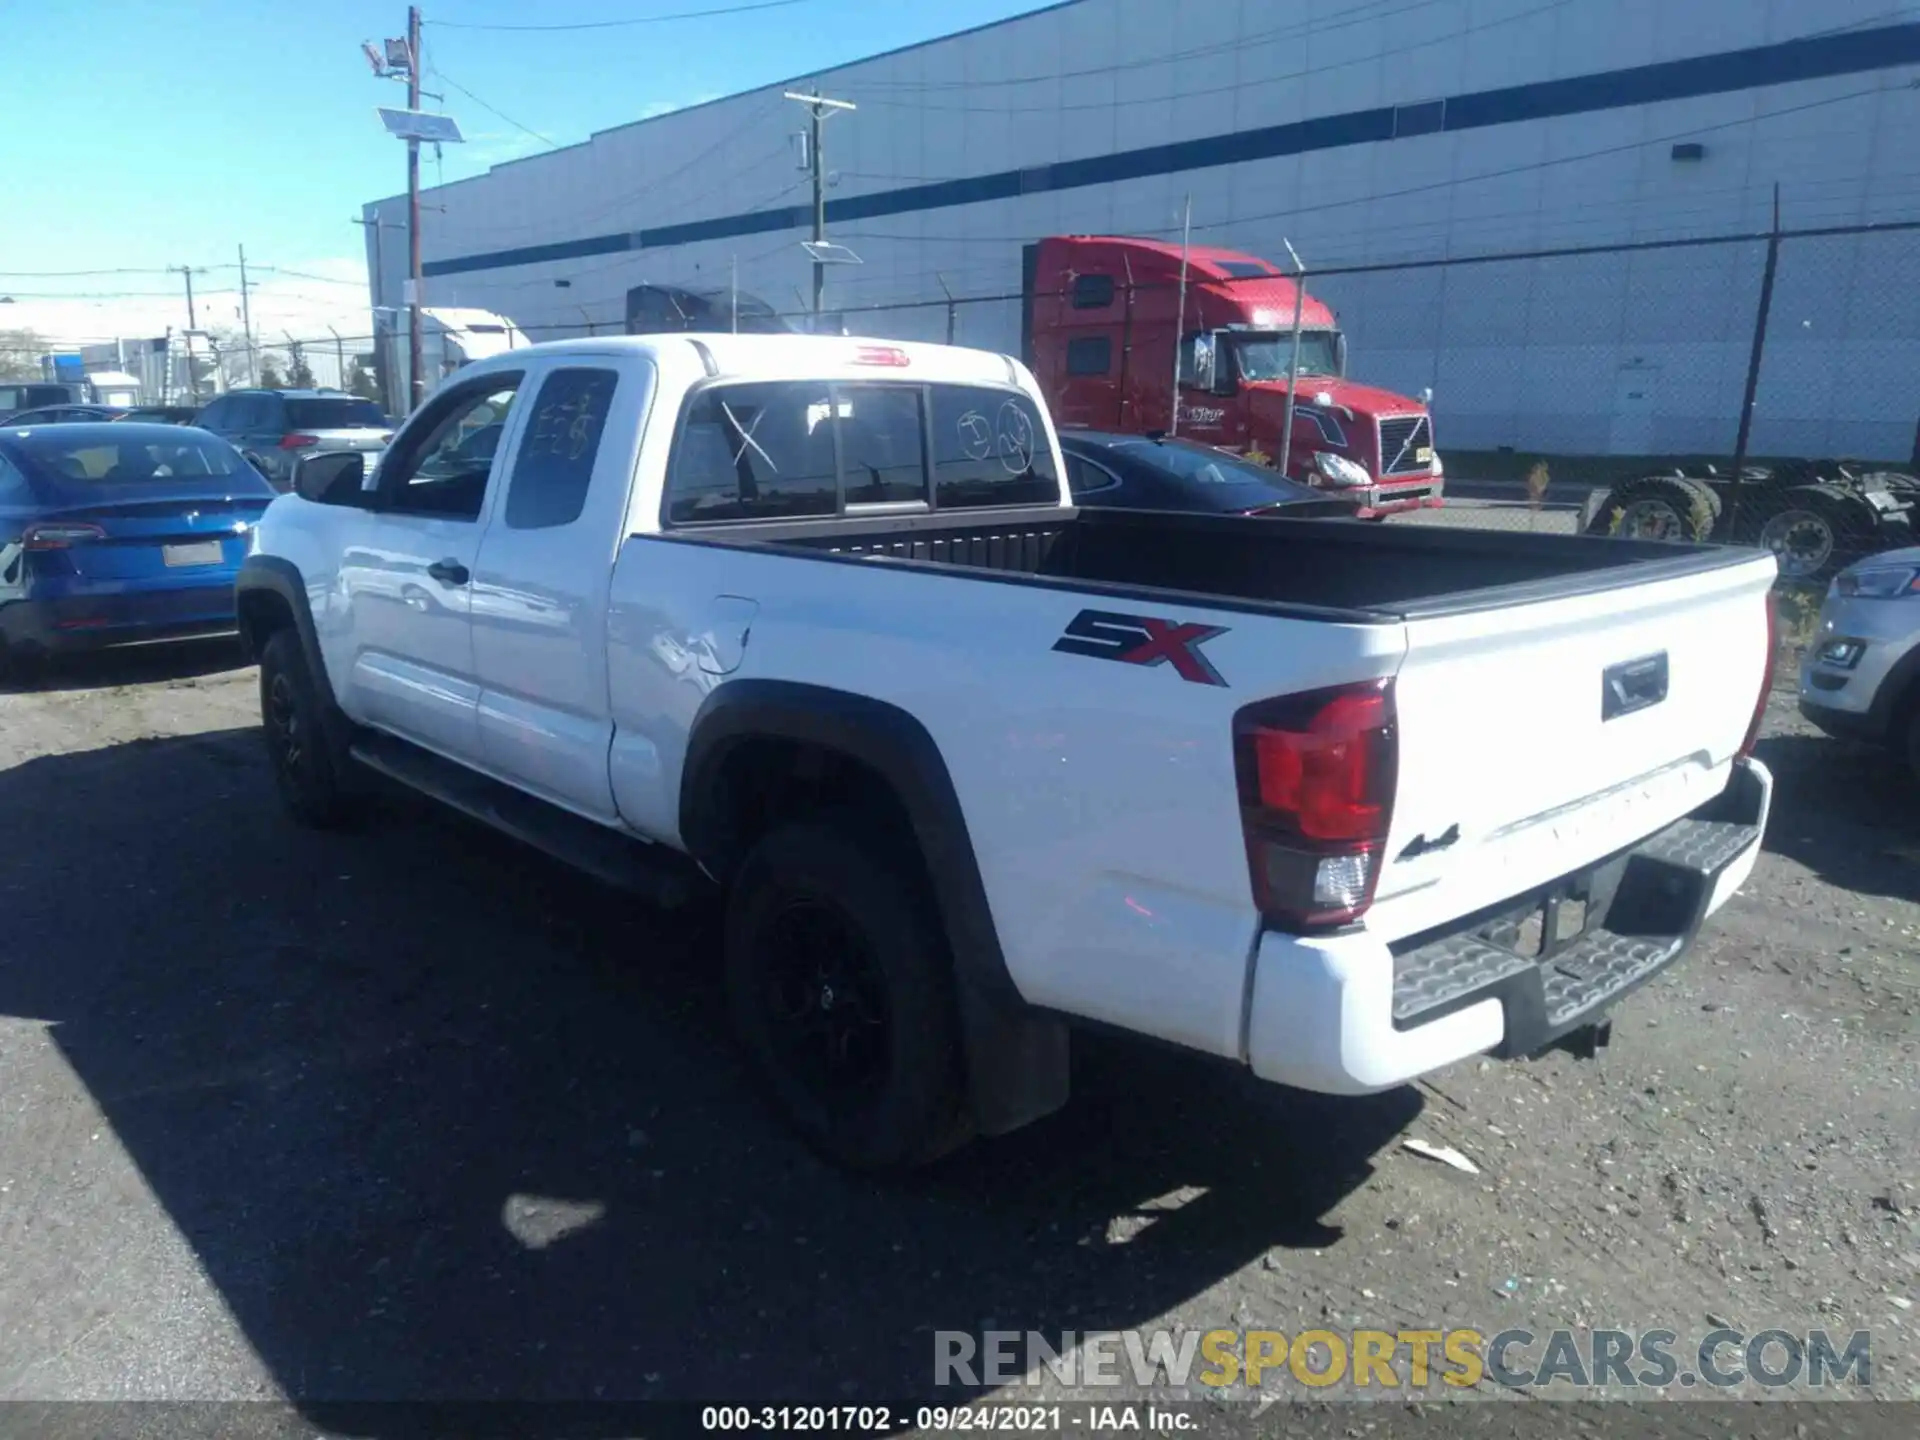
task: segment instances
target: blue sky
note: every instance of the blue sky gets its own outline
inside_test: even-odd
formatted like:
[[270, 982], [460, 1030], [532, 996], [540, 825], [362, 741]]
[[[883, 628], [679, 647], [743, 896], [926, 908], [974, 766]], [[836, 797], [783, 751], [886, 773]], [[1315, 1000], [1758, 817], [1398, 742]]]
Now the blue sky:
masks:
[[[342, 283], [363, 271], [361, 229], [350, 222], [363, 202], [404, 189], [404, 148], [381, 131], [373, 107], [405, 104], [402, 85], [373, 78], [358, 45], [405, 32], [405, 4], [341, 0], [326, 5], [277, 0], [95, 0], [82, 7], [42, 0], [0, 0], [4, 85], [0, 87], [0, 131], [9, 157], [0, 184], [0, 293], [26, 301], [61, 295], [113, 296], [143, 309], [180, 290], [180, 278], [159, 273], [55, 278], [22, 272], [225, 266], [196, 281], [218, 313], [238, 244], [289, 304], [334, 296], [363, 309], [364, 298]], [[457, 28], [453, 25], [588, 23], [717, 8], [738, 0], [428, 0], [425, 45], [429, 90], [440, 90], [472, 143], [445, 150], [446, 180], [543, 148], [539, 141], [437, 80], [436, 68], [522, 126], [564, 145], [640, 117], [1039, 8], [1042, 0], [810, 0], [758, 12], [619, 28], [536, 33]], [[432, 157], [422, 160], [425, 184], [438, 178]], [[271, 267], [298, 270], [325, 280], [277, 275]]]

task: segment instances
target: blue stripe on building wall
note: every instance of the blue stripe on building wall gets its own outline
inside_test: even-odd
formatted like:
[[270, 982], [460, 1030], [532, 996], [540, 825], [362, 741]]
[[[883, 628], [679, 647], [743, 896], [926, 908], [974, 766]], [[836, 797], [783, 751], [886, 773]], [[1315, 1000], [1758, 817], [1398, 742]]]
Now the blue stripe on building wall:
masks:
[[[1424, 135], [1629, 107], [1877, 70], [1920, 62], [1920, 22], [1823, 36], [1576, 77], [1488, 90], [1404, 106], [1387, 106], [1045, 165], [835, 199], [827, 204], [827, 219], [836, 222], [893, 216]], [[640, 230], [450, 258], [424, 264], [428, 277], [666, 247], [800, 228], [810, 222], [809, 207], [791, 206]]]

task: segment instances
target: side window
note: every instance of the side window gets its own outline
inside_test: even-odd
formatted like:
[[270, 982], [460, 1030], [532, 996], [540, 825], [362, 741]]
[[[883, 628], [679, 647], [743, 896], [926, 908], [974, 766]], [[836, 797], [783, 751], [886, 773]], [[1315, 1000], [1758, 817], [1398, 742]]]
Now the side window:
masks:
[[1215, 379], [1216, 352], [1212, 335], [1194, 334], [1184, 338], [1180, 345], [1178, 381], [1183, 387], [1212, 390]]
[[201, 428], [218, 430], [226, 424], [225, 417], [231, 413], [234, 402], [230, 397], [225, 397], [213, 401], [203, 408], [193, 423]]
[[1090, 461], [1076, 454], [1068, 453], [1065, 457], [1070, 494], [1075, 500], [1084, 495], [1116, 489], [1119, 483], [1117, 477]]
[[851, 385], [835, 387], [842, 471], [845, 478], [845, 501], [848, 506], [879, 503], [924, 502], [928, 499], [920, 389], [903, 387]]
[[1114, 298], [1115, 286], [1112, 276], [1093, 274], [1077, 275], [1073, 283], [1071, 299], [1072, 309], [1102, 309], [1110, 306]]
[[990, 506], [1045, 505], [1059, 501], [1059, 484], [1044, 422], [1030, 399], [1020, 392], [954, 385], [931, 386], [934, 483], [938, 509]]
[[253, 395], [240, 395], [232, 399], [224, 421], [224, 428], [233, 432], [248, 431], [261, 428], [265, 418], [261, 408], [261, 398]]
[[[719, 386], [703, 391], [690, 405], [670, 463], [667, 491], [668, 522], [682, 524], [732, 520], [796, 518], [836, 514], [838, 507], [835, 398], [826, 382], [785, 382]], [[837, 402], [850, 412], [851, 401]]]
[[1070, 339], [1067, 349], [1066, 362], [1068, 374], [1086, 376], [1106, 376], [1111, 368], [1111, 339], [1106, 336], [1087, 336]]
[[494, 374], [439, 397], [410, 424], [379, 467], [380, 487], [385, 507], [394, 512], [437, 516], [466, 521], [477, 520], [484, 500], [492, 460], [522, 377], [516, 373]]
[[[506, 528], [525, 530], [564, 526], [578, 518], [584, 506], [618, 375], [609, 369], [557, 369], [542, 382], [510, 472], [504, 514]], [[486, 432], [476, 432], [469, 446], [476, 459], [483, 445], [489, 460], [500, 431], [497, 423]]]

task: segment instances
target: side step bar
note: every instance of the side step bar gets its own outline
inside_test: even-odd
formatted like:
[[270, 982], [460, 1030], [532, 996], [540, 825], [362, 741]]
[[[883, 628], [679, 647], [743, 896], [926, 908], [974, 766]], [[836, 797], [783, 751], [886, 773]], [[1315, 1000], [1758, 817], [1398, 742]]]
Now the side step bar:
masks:
[[383, 735], [362, 736], [351, 748], [352, 758], [374, 771], [604, 882], [666, 909], [685, 905], [707, 882], [695, 864], [677, 851], [623, 835], [399, 739]]

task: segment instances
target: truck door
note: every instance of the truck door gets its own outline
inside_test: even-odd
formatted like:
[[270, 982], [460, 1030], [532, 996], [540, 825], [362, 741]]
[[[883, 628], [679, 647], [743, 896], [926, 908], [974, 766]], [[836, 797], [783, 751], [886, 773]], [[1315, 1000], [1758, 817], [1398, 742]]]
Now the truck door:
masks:
[[347, 618], [349, 710], [355, 717], [465, 762], [477, 759], [476, 684], [470, 617], [473, 577], [487, 510], [499, 486], [498, 438], [510, 438], [522, 374], [495, 371], [438, 394], [403, 428], [376, 471], [380, 504], [357, 513], [341, 555], [339, 582]]
[[1241, 450], [1247, 443], [1246, 405], [1242, 396], [1218, 394], [1217, 377], [1232, 375], [1233, 357], [1215, 336], [1201, 333], [1185, 336], [1180, 348], [1178, 435], [1198, 442]]
[[608, 591], [655, 376], [650, 362], [584, 356], [561, 359], [529, 375], [523, 417], [511, 454], [502, 453], [501, 492], [480, 547], [473, 585], [472, 630], [478, 692], [477, 721], [482, 758], [489, 771], [596, 819], [617, 817], [607, 766], [612, 733], [607, 672], [606, 622]]

